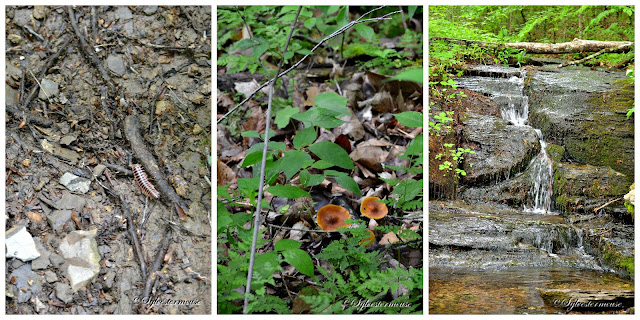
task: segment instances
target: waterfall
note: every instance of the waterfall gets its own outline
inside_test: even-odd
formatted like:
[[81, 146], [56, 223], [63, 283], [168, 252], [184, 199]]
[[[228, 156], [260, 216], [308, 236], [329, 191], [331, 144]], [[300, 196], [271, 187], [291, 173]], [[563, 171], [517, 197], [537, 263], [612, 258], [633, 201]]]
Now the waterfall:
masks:
[[524, 207], [526, 212], [547, 214], [550, 210], [552, 190], [552, 179], [553, 175], [552, 162], [546, 152], [546, 143], [543, 138], [542, 133], [539, 129], [535, 129], [540, 139], [541, 149], [540, 153], [531, 161], [531, 177], [533, 184], [529, 194], [533, 200], [533, 206], [530, 208]]
[[[546, 214], [550, 211], [550, 207], [552, 191], [552, 178], [553, 174], [552, 163], [546, 152], [546, 143], [543, 138], [542, 132], [538, 129], [535, 130], [540, 140], [541, 148], [539, 155], [534, 158], [530, 164], [532, 173], [531, 177], [533, 184], [530, 190], [529, 196], [533, 201], [531, 209], [525, 205], [524, 211], [533, 213]], [[499, 101], [501, 106], [500, 110], [502, 118], [517, 126], [523, 126], [528, 124], [528, 98], [524, 93], [524, 73], [519, 77], [513, 76], [507, 81], [517, 87], [518, 95], [508, 94], [496, 96], [494, 99]]]

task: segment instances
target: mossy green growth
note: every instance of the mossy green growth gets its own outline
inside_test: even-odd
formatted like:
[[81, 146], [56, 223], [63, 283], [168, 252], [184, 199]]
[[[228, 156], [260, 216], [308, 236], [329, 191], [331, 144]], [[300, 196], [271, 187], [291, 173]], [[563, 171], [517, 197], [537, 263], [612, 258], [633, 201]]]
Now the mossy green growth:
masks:
[[547, 155], [548, 153], [549, 158], [555, 162], [560, 162], [565, 153], [565, 149], [563, 146], [551, 143], [548, 143], [546, 149]]
[[634, 205], [629, 202], [630, 201], [625, 201], [624, 204], [627, 209], [627, 210], [631, 215], [633, 219], [634, 217]]
[[630, 273], [631, 277], [634, 277], [634, 256], [626, 256], [619, 259], [619, 263], [622, 267], [626, 268], [629, 273]]

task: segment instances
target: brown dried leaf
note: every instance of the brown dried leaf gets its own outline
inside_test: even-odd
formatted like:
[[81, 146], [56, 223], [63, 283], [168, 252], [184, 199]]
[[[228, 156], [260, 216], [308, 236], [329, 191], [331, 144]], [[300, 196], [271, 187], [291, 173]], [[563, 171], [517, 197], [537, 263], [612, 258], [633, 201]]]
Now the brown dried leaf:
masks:
[[396, 242], [400, 241], [398, 237], [393, 232], [389, 232], [383, 236], [379, 242], [379, 244], [384, 245], [388, 244], [392, 244]]
[[228, 184], [233, 183], [235, 182], [236, 178], [234, 171], [223, 162], [222, 161], [218, 159], [217, 162], [217, 185], [219, 186]]
[[315, 106], [314, 98], [319, 94], [320, 94], [320, 90], [317, 86], [313, 86], [308, 88], [307, 87], [306, 94], [307, 98], [304, 102], [304, 105], [307, 106]]

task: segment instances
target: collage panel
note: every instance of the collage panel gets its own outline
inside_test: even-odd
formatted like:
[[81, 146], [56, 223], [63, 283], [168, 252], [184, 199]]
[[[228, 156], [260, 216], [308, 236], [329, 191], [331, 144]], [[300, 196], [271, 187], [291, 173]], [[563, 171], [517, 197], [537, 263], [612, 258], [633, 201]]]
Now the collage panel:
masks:
[[5, 191], [5, 314], [11, 315], [212, 314], [212, 246], [211, 77], [212, 6], [5, 6]]
[[217, 6], [217, 240], [217, 314], [364, 314], [423, 314], [423, 230], [424, 226], [423, 167], [423, 6], [385, 6], [381, 7], [336, 5], [330, 6]]
[[635, 6], [429, 6], [429, 191], [428, 224], [429, 314], [634, 314], [634, 164], [635, 143], [634, 70]]

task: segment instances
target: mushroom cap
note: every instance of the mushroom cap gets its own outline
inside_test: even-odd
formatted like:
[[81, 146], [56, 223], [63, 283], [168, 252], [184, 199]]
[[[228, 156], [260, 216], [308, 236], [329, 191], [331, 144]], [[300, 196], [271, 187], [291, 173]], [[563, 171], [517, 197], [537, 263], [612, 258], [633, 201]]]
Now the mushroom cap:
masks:
[[328, 231], [332, 231], [344, 226], [348, 226], [345, 220], [350, 218], [349, 212], [344, 208], [333, 204], [329, 204], [324, 206], [318, 210], [317, 215], [317, 222], [321, 229]]
[[358, 243], [361, 245], [368, 246], [372, 244], [375, 240], [375, 236], [373, 232], [371, 230], [367, 230], [367, 231], [370, 235], [369, 237], [365, 238]]
[[380, 219], [387, 215], [388, 211], [387, 206], [381, 202], [377, 202], [381, 199], [379, 197], [371, 196], [366, 198], [361, 202], [360, 212], [365, 216], [371, 219]]

